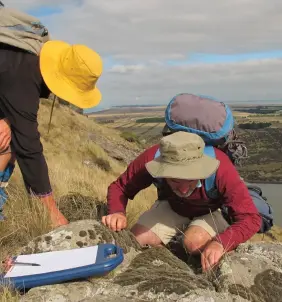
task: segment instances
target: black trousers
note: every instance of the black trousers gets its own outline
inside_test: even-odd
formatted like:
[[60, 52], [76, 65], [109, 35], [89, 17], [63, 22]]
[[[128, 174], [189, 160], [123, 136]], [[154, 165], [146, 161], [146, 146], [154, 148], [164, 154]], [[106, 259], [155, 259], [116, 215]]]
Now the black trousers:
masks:
[[50, 93], [43, 80], [40, 72], [39, 63], [39, 57], [25, 51], [0, 43], [0, 118], [7, 117], [11, 124], [11, 148], [15, 155], [22, 174], [25, 185], [28, 191], [38, 195], [47, 195], [51, 193], [51, 188], [46, 161], [43, 152], [43, 148], [40, 139], [40, 134], [38, 130], [38, 126], [37, 117], [39, 106], [40, 97], [47, 97]]

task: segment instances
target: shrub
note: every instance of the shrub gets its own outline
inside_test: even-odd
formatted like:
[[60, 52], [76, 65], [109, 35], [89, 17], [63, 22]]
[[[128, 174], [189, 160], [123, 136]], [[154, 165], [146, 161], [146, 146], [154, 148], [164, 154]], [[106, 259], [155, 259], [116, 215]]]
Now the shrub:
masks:
[[96, 158], [95, 161], [96, 164], [103, 170], [107, 172], [110, 172], [112, 169], [110, 164], [108, 160], [101, 158]]
[[121, 137], [130, 142], [134, 142], [139, 143], [139, 140], [136, 134], [132, 132], [122, 132], [121, 135]]
[[238, 127], [242, 129], [261, 129], [266, 128], [271, 126], [272, 124], [267, 122], [263, 122], [257, 123], [253, 122], [251, 123], [247, 123], [239, 124]]

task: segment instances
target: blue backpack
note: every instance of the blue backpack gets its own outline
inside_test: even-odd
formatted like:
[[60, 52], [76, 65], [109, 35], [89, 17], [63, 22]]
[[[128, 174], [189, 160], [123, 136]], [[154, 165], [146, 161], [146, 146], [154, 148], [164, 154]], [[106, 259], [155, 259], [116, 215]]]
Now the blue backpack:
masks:
[[[198, 134], [205, 141], [205, 145], [204, 153], [209, 156], [215, 158], [215, 153], [214, 146], [226, 153], [234, 165], [239, 165], [243, 160], [247, 158], [247, 149], [244, 143], [239, 140], [234, 128], [234, 120], [232, 112], [228, 105], [213, 98], [193, 94], [183, 93], [175, 96], [169, 103], [165, 111], [165, 125], [162, 132], [163, 137], [177, 131], [183, 131]], [[246, 183], [248, 189], [253, 201], [259, 212], [262, 218], [262, 224], [258, 233], [264, 233], [270, 230], [273, 225], [273, 209], [267, 202], [266, 198], [262, 196], [262, 192], [260, 188], [251, 184]], [[210, 199], [218, 199], [221, 195], [216, 186], [216, 172], [205, 180], [205, 192]], [[229, 216], [227, 207], [223, 206], [221, 210], [228, 223], [232, 223]], [[162, 179], [155, 179], [154, 184], [158, 190], [158, 194], [160, 194]], [[156, 151], [155, 158], [161, 155], [159, 150]]]

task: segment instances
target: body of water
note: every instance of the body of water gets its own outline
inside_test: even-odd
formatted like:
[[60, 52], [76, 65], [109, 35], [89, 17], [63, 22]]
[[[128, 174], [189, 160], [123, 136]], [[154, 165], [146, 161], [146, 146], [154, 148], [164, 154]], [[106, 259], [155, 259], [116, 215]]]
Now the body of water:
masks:
[[268, 200], [267, 200], [269, 204], [273, 207], [274, 213], [274, 224], [282, 227], [282, 184], [255, 184], [261, 187], [263, 194]]

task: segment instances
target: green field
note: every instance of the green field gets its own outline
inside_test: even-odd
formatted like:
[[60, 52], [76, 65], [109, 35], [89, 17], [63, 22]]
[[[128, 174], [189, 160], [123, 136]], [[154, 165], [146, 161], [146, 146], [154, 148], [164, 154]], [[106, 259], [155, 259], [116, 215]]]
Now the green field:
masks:
[[[247, 111], [251, 108], [246, 107], [240, 108], [240, 111], [233, 110], [235, 121], [235, 128], [241, 139], [246, 143], [248, 150], [248, 159], [242, 168], [238, 168], [242, 176], [249, 181], [270, 182], [282, 182], [282, 116], [279, 111], [281, 107], [274, 107], [277, 112], [257, 114], [257, 112], [251, 113]], [[162, 111], [153, 109], [142, 112], [134, 112], [131, 108], [129, 113], [124, 111], [122, 115], [116, 115], [114, 112], [96, 115], [92, 117], [97, 121], [103, 123], [107, 118], [109, 122], [104, 125], [107, 127], [119, 130], [121, 134], [125, 132], [128, 138], [132, 132], [133, 141], [137, 137], [143, 147], [150, 146], [158, 142], [162, 135], [161, 133], [164, 126], [164, 110]], [[248, 128], [248, 124], [252, 126], [254, 122], [256, 124], [261, 123], [262, 129], [242, 129], [244, 125]], [[240, 128], [237, 126], [241, 124], [245, 124]], [[263, 109], [270, 110], [268, 107]], [[271, 106], [273, 112], [274, 110]]]

